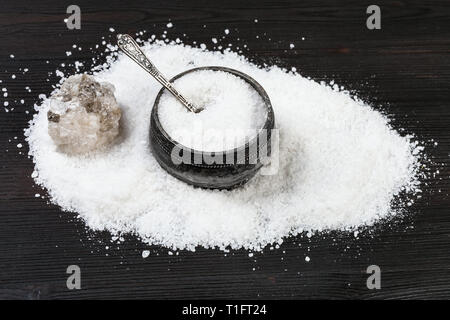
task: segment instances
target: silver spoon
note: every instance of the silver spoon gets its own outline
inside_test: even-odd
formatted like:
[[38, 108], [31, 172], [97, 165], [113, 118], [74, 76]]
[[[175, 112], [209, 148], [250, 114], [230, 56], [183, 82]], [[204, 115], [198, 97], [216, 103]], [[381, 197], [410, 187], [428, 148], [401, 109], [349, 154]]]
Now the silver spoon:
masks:
[[203, 108], [197, 107], [193, 104], [185, 99], [173, 86], [172, 83], [165, 78], [155, 66], [145, 55], [142, 51], [139, 46], [130, 35], [126, 34], [118, 34], [117, 37], [118, 41], [117, 42], [119, 48], [129, 57], [150, 74], [171, 93], [191, 112], [197, 113], [203, 110]]

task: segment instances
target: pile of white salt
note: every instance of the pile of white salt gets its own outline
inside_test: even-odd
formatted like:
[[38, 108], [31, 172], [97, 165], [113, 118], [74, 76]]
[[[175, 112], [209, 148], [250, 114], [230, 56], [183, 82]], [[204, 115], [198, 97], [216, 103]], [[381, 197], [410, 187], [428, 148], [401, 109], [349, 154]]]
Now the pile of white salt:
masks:
[[109, 150], [87, 156], [71, 156], [58, 152], [47, 131], [47, 112], [50, 102], [44, 99], [26, 133], [35, 166], [34, 180], [47, 189], [50, 199], [64, 210], [77, 212], [90, 228], [118, 233], [132, 232], [150, 244], [157, 244], [176, 249], [184, 248], [193, 250], [196, 246], [227, 248], [248, 248], [258, 250], [270, 243], [281, 242], [284, 237], [304, 231], [318, 231], [332, 229], [346, 230], [372, 224], [380, 219], [393, 216], [400, 212], [391, 206], [399, 193], [404, 193], [410, 202], [419, 191], [418, 169], [421, 147], [409, 137], [403, 137], [390, 127], [386, 117], [348, 94], [286, 71], [276, 66], [266, 69], [259, 68], [233, 52], [211, 52], [176, 44], [146, 43], [143, 48], [150, 59], [158, 62], [158, 68], [169, 77], [194, 67], [213, 65], [224, 66], [239, 70], [251, 76], [265, 88], [272, 102], [280, 134], [280, 160], [278, 173], [267, 176], [257, 176], [241, 188], [231, 191], [212, 191], [194, 188], [172, 177], [160, 168], [149, 149], [148, 140], [150, 112], [160, 86], [133, 62], [122, 55], [106, 70], [96, 73], [97, 80], [111, 82], [116, 88], [115, 94], [122, 111], [122, 136]]

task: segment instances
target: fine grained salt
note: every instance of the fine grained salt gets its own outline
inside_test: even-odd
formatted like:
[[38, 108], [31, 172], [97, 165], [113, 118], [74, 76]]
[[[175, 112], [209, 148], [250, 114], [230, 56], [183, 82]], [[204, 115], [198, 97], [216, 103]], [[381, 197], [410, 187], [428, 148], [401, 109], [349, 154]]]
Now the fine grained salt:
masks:
[[[77, 212], [90, 228], [97, 230], [109, 230], [114, 233], [133, 232], [149, 244], [158, 244], [175, 249], [184, 248], [193, 250], [197, 246], [227, 248], [246, 248], [259, 250], [269, 243], [281, 243], [284, 237], [306, 231], [310, 232], [333, 229], [346, 230], [372, 224], [379, 220], [400, 213], [391, 206], [396, 195], [403, 191], [410, 200], [419, 190], [418, 168], [421, 147], [408, 136], [403, 137], [390, 127], [387, 118], [364, 103], [336, 90], [275, 66], [265, 69], [259, 68], [234, 52], [211, 52], [173, 43], [157, 42], [144, 44], [143, 49], [151, 60], [158, 61], [158, 68], [170, 77], [191, 68], [211, 65], [224, 66], [239, 70], [251, 76], [265, 88], [271, 100], [280, 132], [280, 160], [278, 173], [270, 176], [257, 176], [241, 188], [231, 191], [209, 191], [192, 187], [172, 177], [159, 167], [148, 146], [150, 112], [160, 86], [133, 62], [121, 54], [109, 69], [96, 74], [97, 80], [111, 82], [116, 88], [116, 96], [123, 113], [123, 127], [122, 138], [106, 152], [87, 157], [71, 156], [58, 152], [47, 131], [47, 114], [50, 100], [44, 99], [26, 133], [37, 174], [35, 181], [47, 189], [50, 199], [64, 210]], [[398, 199], [394, 208], [403, 207]]]
[[187, 99], [196, 105], [205, 108], [201, 113], [193, 113], [186, 109], [173, 95], [166, 91], [161, 97], [158, 109], [159, 119], [164, 130], [176, 141], [187, 147], [204, 151], [219, 151], [228, 150], [238, 146], [244, 145], [246, 141], [254, 136], [264, 125], [267, 115], [263, 99], [253, 87], [242, 79], [230, 73], [210, 70], [201, 70], [187, 74], [175, 81], [174, 85]]

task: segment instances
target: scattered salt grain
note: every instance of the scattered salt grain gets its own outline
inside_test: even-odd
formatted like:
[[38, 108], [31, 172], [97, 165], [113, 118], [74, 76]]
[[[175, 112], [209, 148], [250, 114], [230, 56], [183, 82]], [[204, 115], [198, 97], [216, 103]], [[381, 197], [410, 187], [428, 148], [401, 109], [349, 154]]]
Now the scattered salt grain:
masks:
[[17, 143], [17, 148], [22, 148], [23, 145], [20, 143], [18, 145]]
[[226, 29], [225, 28], [224, 33], [228, 35], [230, 31], [228, 30], [230, 29]]
[[305, 259], [306, 262], [310, 262], [310, 257], [308, 256], [306, 256]]
[[291, 50], [292, 49], [295, 48], [295, 45], [291, 43], [289, 46]]
[[169, 24], [168, 22], [166, 26], [168, 27], [166, 28], [172, 28], [173, 27], [173, 23], [169, 22]]
[[260, 250], [270, 243], [277, 249], [285, 236], [324, 230], [346, 230], [371, 225], [382, 219], [397, 215], [405, 207], [404, 196], [410, 201], [419, 190], [418, 170], [422, 152], [412, 153], [420, 146], [409, 136], [402, 136], [389, 126], [389, 119], [344, 91], [335, 91], [326, 86], [275, 66], [265, 69], [259, 68], [238, 54], [228, 51], [224, 53], [205, 51], [187, 46], [154, 41], [144, 45], [143, 49], [152, 60], [158, 61], [158, 68], [170, 77], [193, 67], [215, 65], [231, 67], [250, 75], [265, 88], [273, 104], [277, 126], [280, 130], [279, 171], [271, 176], [258, 175], [242, 187], [231, 191], [212, 191], [192, 187], [168, 175], [157, 163], [148, 147], [138, 142], [147, 140], [151, 107], [160, 85], [152, 80], [133, 62], [121, 53], [108, 69], [94, 74], [98, 80], [111, 82], [116, 88], [116, 99], [123, 109], [125, 132], [121, 140], [108, 151], [87, 157], [69, 156], [58, 151], [48, 134], [47, 125], [48, 97], [37, 107], [38, 112], [26, 132], [37, 175], [34, 181], [47, 189], [51, 201], [59, 205], [63, 210], [75, 212], [94, 230], [108, 230], [115, 234], [133, 233], [149, 244], [158, 244], [169, 248], [194, 250], [198, 246], [226, 249], [241, 248]]
[[150, 255], [150, 251], [149, 250], [146, 250], [142, 251], [142, 256], [144, 259], [148, 257]]

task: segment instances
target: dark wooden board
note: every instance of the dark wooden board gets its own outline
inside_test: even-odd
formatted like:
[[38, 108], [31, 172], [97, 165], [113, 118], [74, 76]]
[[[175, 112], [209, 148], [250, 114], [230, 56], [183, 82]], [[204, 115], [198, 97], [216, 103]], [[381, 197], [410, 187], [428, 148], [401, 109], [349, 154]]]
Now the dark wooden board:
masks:
[[[7, 113], [1, 107], [0, 115], [0, 298], [255, 298], [450, 298], [450, 214], [449, 209], [450, 105], [450, 3], [446, 1], [377, 1], [382, 11], [382, 29], [373, 31], [366, 29], [368, 1], [272, 1], [262, 0], [240, 1], [155, 1], [77, 1], [82, 13], [82, 30], [68, 30], [63, 22], [69, 1], [44, 1], [4, 0], [0, 13], [0, 87], [8, 87], [8, 101], [25, 99], [27, 107], [11, 102], [15, 109]], [[436, 139], [438, 146], [427, 149], [441, 173], [429, 180], [422, 199], [411, 207], [407, 216], [387, 224], [380, 224], [356, 239], [350, 234], [334, 233], [317, 236], [288, 238], [279, 250], [267, 250], [250, 258], [244, 249], [225, 255], [220, 251], [200, 249], [195, 253], [182, 251], [177, 255], [169, 256], [164, 248], [152, 247], [150, 257], [143, 259], [140, 252], [147, 247], [131, 236], [125, 242], [106, 251], [108, 233], [92, 233], [72, 214], [63, 212], [33, 194], [44, 192], [34, 185], [30, 175], [34, 166], [26, 154], [26, 143], [20, 155], [15, 145], [24, 141], [23, 131], [32, 115], [32, 107], [40, 93], [49, 94], [56, 77], [51, 73], [61, 64], [78, 60], [87, 61], [95, 54], [87, 48], [113, 36], [107, 28], [130, 33], [145, 29], [160, 36], [169, 20], [175, 24], [168, 34], [171, 39], [179, 37], [189, 44], [202, 42], [212, 47], [211, 38], [222, 34], [225, 28], [231, 29], [230, 42], [236, 45], [248, 44], [245, 54], [258, 63], [276, 63], [286, 67], [295, 67], [304, 75], [317, 80], [335, 80], [393, 117], [393, 126], [417, 135], [422, 140]], [[372, 264], [380, 265], [382, 273], [382, 290], [367, 290], [365, 269]], [[66, 267], [73, 264], [80, 265], [82, 273], [82, 290], [66, 289]], [[68, 57], [64, 54], [74, 43], [84, 48]], [[31, 69], [26, 75], [19, 71], [20, 66]], [[289, 43], [295, 43], [295, 50], [289, 50]], [[311, 262], [305, 263], [305, 255], [311, 256]], [[0, 97], [0, 106], [6, 99]]]

